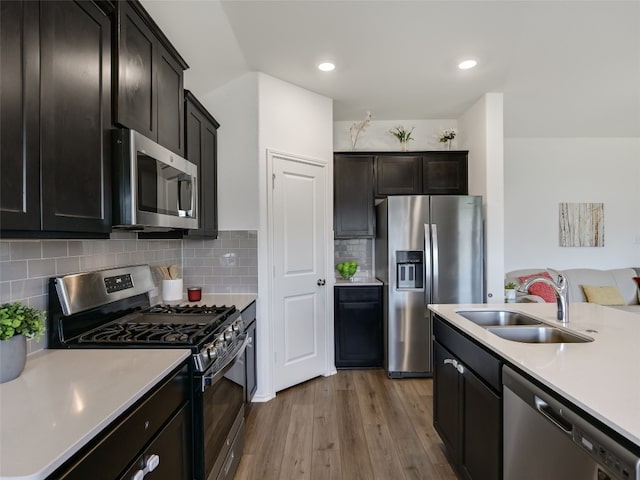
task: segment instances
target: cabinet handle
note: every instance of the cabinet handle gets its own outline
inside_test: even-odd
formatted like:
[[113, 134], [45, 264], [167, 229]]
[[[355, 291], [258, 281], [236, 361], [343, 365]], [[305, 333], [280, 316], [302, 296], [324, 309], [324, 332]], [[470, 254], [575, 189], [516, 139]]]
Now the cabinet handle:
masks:
[[229, 458], [228, 458], [226, 466], [224, 468], [224, 473], [225, 477], [227, 476], [230, 469], [233, 463], [235, 456], [234, 451], [231, 451], [230, 454]]
[[160, 457], [156, 454], [152, 454], [146, 459], [144, 468], [137, 471], [131, 478], [131, 480], [142, 480], [146, 475], [148, 473], [156, 469], [160, 462]]
[[443, 364], [445, 365], [450, 364], [457, 370], [459, 374], [463, 374], [464, 372], [464, 366], [456, 360], [448, 358], [443, 360]]
[[318, 279], [317, 281], [317, 285], [320, 286], [324, 286], [326, 282], [326, 280], [324, 279]]

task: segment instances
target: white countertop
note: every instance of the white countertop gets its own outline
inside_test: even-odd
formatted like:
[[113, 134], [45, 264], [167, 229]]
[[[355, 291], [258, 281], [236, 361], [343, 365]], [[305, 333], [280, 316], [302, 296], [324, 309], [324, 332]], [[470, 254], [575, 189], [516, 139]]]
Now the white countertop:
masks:
[[190, 351], [181, 349], [74, 349], [70, 350], [46, 350], [28, 356], [26, 367], [20, 377], [0, 385], [0, 479], [43, 480], [165, 377], [190, 355]]
[[[543, 304], [511, 303], [505, 304], [451, 305], [429, 305], [430, 309], [513, 364], [636, 444], [640, 447], [640, 354], [640, 315], [594, 304], [578, 303], [570, 305], [570, 320], [567, 329], [589, 336], [595, 341], [587, 343], [545, 344], [526, 344], [503, 339], [457, 314], [455, 311], [469, 309], [490, 310], [501, 309], [523, 312], [555, 326], [561, 327], [561, 323], [556, 320], [556, 305], [548, 303]], [[597, 333], [587, 332], [595, 329]]]
[[335, 286], [375, 286], [384, 285], [381, 281], [374, 277], [357, 277], [357, 276], [350, 279], [345, 279], [341, 277], [336, 277], [335, 282]]

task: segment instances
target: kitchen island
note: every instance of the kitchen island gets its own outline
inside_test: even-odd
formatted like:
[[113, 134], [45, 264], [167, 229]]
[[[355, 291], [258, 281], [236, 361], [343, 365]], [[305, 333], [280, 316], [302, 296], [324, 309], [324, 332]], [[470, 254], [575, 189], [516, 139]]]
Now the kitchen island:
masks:
[[[640, 451], [640, 356], [637, 351], [640, 346], [640, 315], [594, 304], [583, 303], [570, 305], [570, 322], [564, 327], [556, 318], [556, 304], [519, 304], [429, 305], [429, 309], [455, 328], [501, 358], [508, 364], [528, 375], [541, 385], [556, 393], [628, 441], [636, 450]], [[512, 341], [501, 338], [457, 313], [464, 310], [507, 310], [526, 314], [556, 327], [561, 327], [591, 338], [593, 342], [581, 343], [565, 343], [531, 344]]]
[[29, 356], [24, 372], [16, 379], [0, 385], [0, 479], [43, 480], [80, 450], [176, 369], [191, 355], [188, 349], [74, 349], [70, 350], [44, 350]]

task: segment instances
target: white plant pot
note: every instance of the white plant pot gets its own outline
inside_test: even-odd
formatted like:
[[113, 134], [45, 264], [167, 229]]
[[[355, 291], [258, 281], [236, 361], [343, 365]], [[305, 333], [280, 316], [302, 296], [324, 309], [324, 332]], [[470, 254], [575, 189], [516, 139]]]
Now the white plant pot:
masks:
[[0, 340], [0, 383], [4, 383], [12, 380], [20, 376], [26, 364], [26, 338], [22, 335], [17, 335], [7, 340]]
[[515, 302], [516, 298], [516, 290], [514, 289], [505, 289], [504, 292], [505, 298], [507, 302]]

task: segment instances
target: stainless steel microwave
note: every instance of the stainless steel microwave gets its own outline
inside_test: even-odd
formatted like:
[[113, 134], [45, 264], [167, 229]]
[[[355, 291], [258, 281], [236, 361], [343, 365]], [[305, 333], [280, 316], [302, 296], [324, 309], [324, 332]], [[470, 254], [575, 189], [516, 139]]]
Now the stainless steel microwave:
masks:
[[198, 170], [197, 166], [148, 138], [133, 130], [121, 128], [113, 130], [113, 182], [114, 188], [113, 227], [144, 231], [164, 231], [172, 229], [198, 229]]

